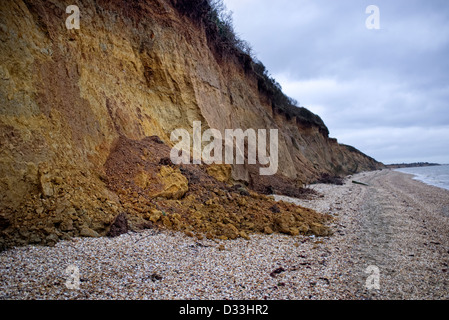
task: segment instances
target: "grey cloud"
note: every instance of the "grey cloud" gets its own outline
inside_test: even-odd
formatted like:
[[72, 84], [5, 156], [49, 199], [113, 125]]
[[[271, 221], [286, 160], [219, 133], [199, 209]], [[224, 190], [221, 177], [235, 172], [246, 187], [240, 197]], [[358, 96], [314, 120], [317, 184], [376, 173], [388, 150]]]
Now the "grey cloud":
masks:
[[[330, 129], [330, 133], [342, 142], [351, 144], [379, 160], [387, 163], [399, 159], [418, 161], [423, 157], [449, 163], [449, 147], [447, 142], [449, 135], [449, 67], [449, 8], [449, 2], [436, 0], [432, 1], [404, 0], [397, 1], [377, 0], [373, 1], [347, 0], [303, 0], [299, 1], [283, 0], [276, 1], [260, 0], [224, 0], [227, 5], [234, 13], [234, 20], [237, 32], [252, 44], [258, 57], [281, 84], [285, 92], [322, 117]], [[366, 15], [365, 8], [372, 3], [379, 6], [381, 30], [368, 30], [365, 26]]]

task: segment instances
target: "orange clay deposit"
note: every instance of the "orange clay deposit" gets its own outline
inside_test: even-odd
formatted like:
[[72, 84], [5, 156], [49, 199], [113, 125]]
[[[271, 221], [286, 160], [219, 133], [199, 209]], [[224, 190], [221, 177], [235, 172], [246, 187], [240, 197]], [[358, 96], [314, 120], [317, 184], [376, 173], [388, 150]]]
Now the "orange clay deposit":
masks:
[[299, 206], [283, 202], [275, 202], [271, 197], [251, 191], [238, 184], [233, 185], [225, 182], [230, 182], [230, 172], [225, 166], [187, 165], [175, 166], [171, 164], [169, 157], [170, 148], [156, 137], [147, 138], [141, 141], [133, 141], [122, 137], [111, 154], [105, 165], [106, 178], [108, 187], [119, 195], [120, 202], [124, 204], [132, 228], [149, 228], [158, 227], [184, 231], [189, 236], [226, 239], [247, 238], [250, 233], [257, 232], [270, 234], [274, 232], [279, 232], [292, 235], [305, 234], [313, 234], [319, 236], [330, 235], [330, 229], [324, 225], [331, 217]]

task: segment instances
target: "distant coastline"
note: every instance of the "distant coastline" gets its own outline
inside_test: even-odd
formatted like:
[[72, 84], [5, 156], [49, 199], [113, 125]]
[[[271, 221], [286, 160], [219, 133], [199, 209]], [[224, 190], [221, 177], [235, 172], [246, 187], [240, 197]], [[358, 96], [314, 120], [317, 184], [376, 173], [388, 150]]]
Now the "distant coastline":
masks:
[[392, 164], [384, 165], [388, 168], [394, 169], [398, 168], [402, 168], [419, 167], [438, 166], [442, 165], [437, 163], [419, 162], [415, 162], [417, 163], [412, 163]]

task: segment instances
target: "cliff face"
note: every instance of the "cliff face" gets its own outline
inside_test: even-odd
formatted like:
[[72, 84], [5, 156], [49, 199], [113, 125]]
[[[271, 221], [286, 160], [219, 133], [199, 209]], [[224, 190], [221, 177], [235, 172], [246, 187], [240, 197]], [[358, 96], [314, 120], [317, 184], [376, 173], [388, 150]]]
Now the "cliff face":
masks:
[[[202, 26], [178, 11], [170, 0], [134, 1], [77, 0], [81, 15], [79, 30], [65, 28], [66, 9], [73, 1], [10, 0], [2, 2], [0, 12], [0, 230], [5, 241], [47, 243], [66, 235], [88, 235], [105, 234], [118, 212], [131, 212], [130, 206], [139, 199], [139, 194], [122, 198], [124, 191], [111, 186], [112, 176], [123, 168], [124, 179], [130, 179], [143, 189], [151, 184], [160, 186], [151, 190], [163, 198], [180, 200], [190, 188], [185, 171], [164, 162], [155, 164], [151, 171], [148, 163], [133, 163], [140, 168], [126, 167], [126, 156], [121, 163], [114, 162], [120, 152], [133, 152], [123, 146], [133, 146], [139, 157], [145, 158], [152, 149], [148, 137], [159, 142], [155, 145], [173, 146], [169, 133], [181, 127], [191, 132], [193, 121], [201, 121], [203, 130], [213, 128], [222, 132], [226, 129], [279, 129], [279, 179], [299, 184], [315, 179], [320, 173], [343, 174], [382, 167], [376, 161], [331, 139], [316, 126], [306, 125], [273, 109], [268, 98], [259, 91], [257, 79], [246, 71], [236, 57], [217, 57]], [[225, 182], [243, 180], [256, 189], [270, 187], [269, 182], [259, 177], [251, 166], [241, 165], [231, 167], [210, 167], [206, 171]], [[154, 173], [149, 179], [145, 174], [149, 170]], [[127, 175], [130, 171], [137, 170], [134, 176]]]

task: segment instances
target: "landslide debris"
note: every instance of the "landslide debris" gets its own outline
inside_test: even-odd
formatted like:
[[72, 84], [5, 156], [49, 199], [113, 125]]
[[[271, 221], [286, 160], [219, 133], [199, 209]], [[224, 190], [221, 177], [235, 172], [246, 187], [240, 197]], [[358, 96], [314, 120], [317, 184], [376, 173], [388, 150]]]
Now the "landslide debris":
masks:
[[248, 238], [249, 234], [256, 232], [269, 234], [277, 232], [293, 235], [304, 234], [313, 234], [319, 236], [331, 235], [331, 231], [325, 224], [330, 220], [329, 216], [285, 202], [276, 202], [269, 196], [256, 192], [230, 180], [230, 170], [226, 166], [188, 165], [173, 165], [169, 159], [170, 148], [154, 136], [137, 141], [121, 137], [105, 163], [106, 182], [108, 187], [118, 195], [125, 209], [132, 228], [166, 228], [185, 232], [189, 236], [225, 239]]
[[[289, 203], [276, 201], [271, 197], [231, 179], [231, 168], [226, 165], [173, 165], [169, 157], [171, 149], [156, 136], [135, 141], [120, 135], [104, 165], [104, 169], [98, 172], [67, 167], [62, 170], [42, 162], [36, 170], [38, 183], [33, 194], [17, 210], [1, 212], [0, 218], [0, 248], [4, 249], [13, 245], [37, 244], [42, 245], [54, 245], [61, 239], [76, 237], [118, 236], [132, 230], [141, 230], [151, 228], [177, 230], [196, 238], [224, 239], [248, 238], [251, 233], [271, 234], [276, 232], [292, 235], [309, 235], [326, 236], [332, 233], [327, 224], [332, 217]], [[291, 190], [291, 186], [275, 179], [274, 184], [279, 192]]]

